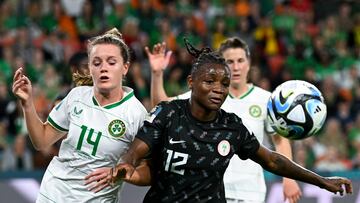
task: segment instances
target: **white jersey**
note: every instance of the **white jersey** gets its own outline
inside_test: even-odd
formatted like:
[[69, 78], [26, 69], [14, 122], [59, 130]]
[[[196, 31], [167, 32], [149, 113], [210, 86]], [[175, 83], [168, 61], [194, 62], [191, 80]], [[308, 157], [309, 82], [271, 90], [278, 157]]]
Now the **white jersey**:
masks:
[[[251, 160], [242, 160], [237, 156], [233, 156], [224, 174], [225, 194], [226, 198], [230, 199], [247, 200], [259, 202], [265, 201], [266, 189], [262, 166]], [[266, 122], [267, 110], [267, 101], [271, 94], [270, 92], [256, 86], [250, 84], [247, 92], [239, 98], [235, 98], [230, 93], [223, 104], [221, 108], [228, 112], [234, 113], [241, 118], [248, 129], [252, 131], [260, 143], [262, 143], [265, 133], [274, 134], [274, 132]], [[191, 92], [189, 91], [185, 93], [176, 97], [176, 98], [181, 99], [190, 98]]]
[[53, 158], [46, 170], [41, 185], [38, 197], [37, 202], [115, 202], [119, 201], [118, 196], [118, 192], [122, 185], [122, 181], [113, 188], [108, 187], [97, 193], [92, 192], [88, 190], [84, 180], [85, 176], [97, 169], [103, 167], [113, 167], [121, 161], [120, 158], [128, 149], [129, 145], [133, 140], [138, 130], [142, 125], [147, 113], [146, 109], [134, 95], [133, 90], [127, 87], [123, 87], [124, 93], [123, 99], [115, 103], [104, 106], [100, 106], [95, 97], [93, 87], [85, 86], [74, 88], [50, 113], [47, 121], [56, 129], [67, 132], [67, 136], [62, 142], [60, 148], [59, 155]]

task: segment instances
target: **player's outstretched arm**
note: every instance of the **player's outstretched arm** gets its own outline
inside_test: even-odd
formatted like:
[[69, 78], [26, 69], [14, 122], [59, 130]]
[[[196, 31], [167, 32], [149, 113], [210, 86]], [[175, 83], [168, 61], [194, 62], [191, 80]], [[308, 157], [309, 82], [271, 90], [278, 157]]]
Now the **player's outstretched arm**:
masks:
[[[283, 177], [283, 189], [284, 201], [288, 200], [289, 203], [296, 203], [300, 198], [302, 194], [301, 190], [299, 186], [296, 181], [288, 178]], [[292, 152], [291, 145], [289, 140], [279, 135], [276, 134], [271, 136], [273, 142], [275, 146], [276, 152], [277, 152], [283, 155], [289, 159], [292, 160]]]
[[[352, 185], [351, 181], [345, 178], [339, 177], [323, 177], [309, 170], [304, 168], [280, 154], [276, 152], [270, 150], [263, 146], [260, 146], [258, 150], [251, 158], [254, 161], [260, 164], [264, 169], [281, 176], [286, 177], [304, 182], [315, 185], [334, 193], [340, 193], [340, 195], [344, 195], [345, 193], [352, 194]], [[345, 186], [345, 190], [344, 190], [343, 186]]]
[[14, 74], [12, 90], [15, 96], [17, 96], [20, 101], [24, 115], [25, 120], [29, 135], [32, 142], [36, 150], [41, 150], [50, 146], [62, 137], [66, 133], [55, 130], [52, 126], [47, 123], [43, 123], [37, 115], [33, 101], [32, 94], [32, 87], [31, 82], [28, 77], [24, 75], [24, 71], [23, 68], [19, 68]]
[[167, 101], [172, 99], [167, 96], [163, 84], [163, 73], [166, 67], [168, 66], [172, 52], [173, 51], [167, 51], [166, 53], [166, 44], [167, 43], [163, 42], [162, 43], [158, 43], [154, 45], [152, 51], [147, 47], [145, 47], [145, 50], [148, 56], [151, 69], [151, 104], [153, 108], [156, 104], [157, 104], [162, 101]]

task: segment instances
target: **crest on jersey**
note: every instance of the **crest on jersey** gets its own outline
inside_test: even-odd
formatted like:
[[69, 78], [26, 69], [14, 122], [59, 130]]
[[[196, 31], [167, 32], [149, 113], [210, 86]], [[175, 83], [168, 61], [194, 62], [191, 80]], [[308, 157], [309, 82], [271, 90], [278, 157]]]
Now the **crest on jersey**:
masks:
[[162, 108], [161, 106], [157, 106], [153, 108], [146, 117], [146, 118], [145, 120], [151, 123], [152, 123], [152, 122], [162, 109]]
[[249, 112], [251, 116], [256, 118], [260, 117], [260, 116], [262, 112], [261, 108], [259, 107], [261, 106], [256, 105], [252, 105], [251, 107], [250, 105]]
[[118, 119], [111, 121], [108, 126], [108, 130], [109, 134], [115, 138], [120, 138], [124, 135], [126, 130], [126, 126], [125, 126], [124, 122]]
[[217, 149], [219, 154], [223, 156], [227, 156], [229, 154], [230, 150], [230, 145], [229, 141], [225, 140], [222, 140], [218, 145]]

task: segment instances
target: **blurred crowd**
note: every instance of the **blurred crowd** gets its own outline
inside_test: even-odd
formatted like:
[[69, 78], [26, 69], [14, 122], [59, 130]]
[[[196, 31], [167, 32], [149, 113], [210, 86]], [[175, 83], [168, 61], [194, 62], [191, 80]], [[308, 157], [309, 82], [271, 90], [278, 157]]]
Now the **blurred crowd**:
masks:
[[69, 62], [73, 57], [86, 50], [86, 40], [115, 26], [121, 31], [124, 39], [131, 49], [132, 59], [131, 67], [125, 81], [127, 85], [133, 88], [137, 97], [150, 111], [150, 80], [151, 72], [144, 47], [153, 45], [158, 42], [166, 42], [168, 48], [174, 52], [170, 64], [165, 73], [165, 89], [170, 97], [186, 91], [186, 78], [191, 68], [191, 58], [184, 49], [183, 37], [185, 36], [197, 47], [207, 46], [216, 49], [226, 37], [237, 36], [245, 40], [250, 46], [252, 67], [248, 78], [252, 83], [270, 91], [284, 81], [292, 79], [306, 80], [316, 85], [322, 91], [328, 110], [327, 120], [320, 134], [304, 140], [292, 142], [294, 159], [298, 163], [310, 169], [321, 171], [338, 171], [360, 169], [360, 3], [350, 0], [346, 1], [334, 0], [325, 1], [299, 0], [164, 0], [75, 0], [0, 0], [0, 167], [1, 171], [44, 169], [57, 152], [59, 143], [44, 151], [38, 152], [34, 150], [27, 135], [26, 127], [18, 104], [11, 92], [12, 78], [14, 71], [23, 66], [32, 83], [34, 90], [36, 108], [41, 118], [45, 120], [57, 96], [66, 92], [73, 86]]

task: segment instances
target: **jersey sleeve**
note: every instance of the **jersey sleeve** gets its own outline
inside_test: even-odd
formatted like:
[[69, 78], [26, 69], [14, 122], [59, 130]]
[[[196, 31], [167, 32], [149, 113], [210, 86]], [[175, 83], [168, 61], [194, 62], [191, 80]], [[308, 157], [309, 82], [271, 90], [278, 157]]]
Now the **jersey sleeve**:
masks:
[[191, 96], [191, 91], [188, 91], [175, 97], [177, 99], [189, 99]]
[[249, 131], [247, 127], [245, 125], [240, 132], [241, 133], [242, 133], [241, 137], [243, 138], [242, 141], [242, 143], [238, 146], [240, 146], [239, 150], [236, 152], [239, 157], [243, 160], [245, 160], [247, 159], [255, 153], [256, 153], [260, 146], [260, 144], [256, 137], [254, 135], [252, 131]]
[[149, 147], [151, 152], [153, 148], [154, 148], [161, 142], [163, 133], [165, 131], [165, 127], [168, 122], [169, 111], [168, 108], [169, 108], [167, 103], [163, 102], [162, 102], [157, 105], [157, 106], [153, 108], [147, 116], [144, 122], [144, 124], [136, 136], [136, 138], [140, 139], [146, 143]]
[[52, 109], [47, 119], [47, 122], [56, 129], [60, 131], [64, 131], [67, 132], [69, 128], [70, 123], [69, 116], [69, 101], [71, 97], [73, 91], [71, 91], [67, 96]]
[[132, 140], [130, 141], [133, 141], [140, 128], [143, 126], [145, 118], [146, 118], [147, 114], [147, 112], [144, 106], [139, 102], [139, 105], [135, 108], [137, 108], [136, 113], [134, 116], [134, 122], [131, 127], [132, 131], [131, 129], [130, 136], [132, 137], [128, 138]]

